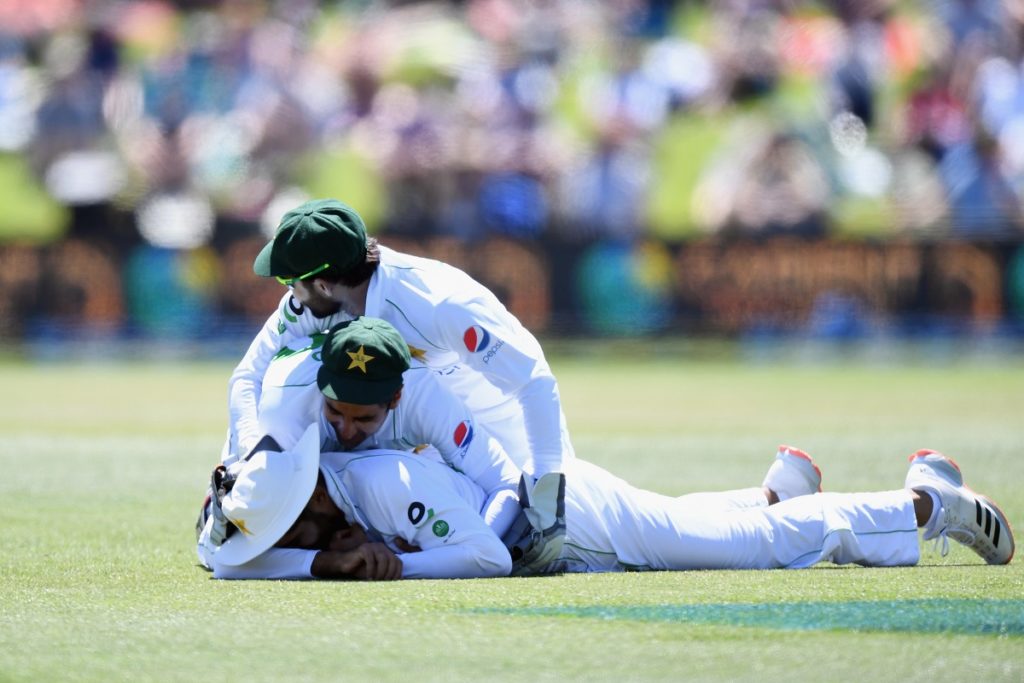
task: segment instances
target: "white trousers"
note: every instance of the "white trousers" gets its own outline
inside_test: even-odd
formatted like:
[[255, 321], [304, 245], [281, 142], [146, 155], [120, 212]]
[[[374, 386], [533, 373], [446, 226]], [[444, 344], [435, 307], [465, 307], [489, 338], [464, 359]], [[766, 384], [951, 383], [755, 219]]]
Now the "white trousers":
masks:
[[878, 566], [914, 565], [919, 559], [918, 531], [911, 493], [906, 490], [865, 493], [823, 493], [798, 497], [767, 507], [759, 488], [713, 494], [698, 494], [676, 498], [634, 488], [600, 468], [578, 460], [572, 474], [567, 476], [567, 536], [560, 571], [614, 571], [626, 569], [755, 569], [808, 567], [822, 561]]

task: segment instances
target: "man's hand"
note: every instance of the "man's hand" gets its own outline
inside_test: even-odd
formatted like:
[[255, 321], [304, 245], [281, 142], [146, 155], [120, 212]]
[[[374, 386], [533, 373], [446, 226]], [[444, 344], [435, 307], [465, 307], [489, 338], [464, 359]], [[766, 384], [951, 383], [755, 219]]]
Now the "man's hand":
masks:
[[[201, 508], [196, 524], [196, 530], [197, 542], [204, 543], [213, 546], [220, 546], [235, 531], [234, 527], [224, 515], [221, 506], [223, 498], [231, 491], [235, 481], [235, 476], [229, 473], [227, 469], [223, 464], [219, 464], [214, 469], [211, 476], [211, 482]], [[205, 537], [203, 533], [208, 521], [212, 516], [213, 520]]]
[[382, 543], [366, 543], [352, 550], [344, 551], [320, 551], [315, 557], [311, 570], [313, 575], [319, 578], [351, 578], [367, 580], [396, 580], [402, 577], [402, 563], [399, 557]]
[[520, 479], [519, 496], [523, 511], [531, 527], [529, 534], [511, 550], [513, 559], [512, 575], [518, 576], [536, 574], [559, 558], [564, 543], [566, 531], [564, 502], [565, 490], [565, 475], [560, 473], [547, 473], [529, 487], [525, 476]]

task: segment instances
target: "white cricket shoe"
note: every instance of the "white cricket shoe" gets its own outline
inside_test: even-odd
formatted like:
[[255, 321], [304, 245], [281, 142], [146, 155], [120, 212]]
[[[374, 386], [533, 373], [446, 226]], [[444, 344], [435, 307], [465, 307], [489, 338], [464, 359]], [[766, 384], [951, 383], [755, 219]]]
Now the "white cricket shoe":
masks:
[[774, 461], [768, 471], [762, 485], [775, 493], [781, 502], [793, 497], [813, 494], [821, 491], [821, 471], [808, 454], [801, 450], [787, 445], [780, 445]]
[[906, 488], [927, 490], [935, 493], [941, 504], [941, 509], [924, 529], [924, 540], [941, 540], [943, 557], [948, 554], [948, 537], [969, 547], [989, 564], [1008, 564], [1013, 557], [1015, 546], [1012, 531], [1003, 513], [992, 500], [974, 491], [964, 484], [960, 469], [953, 460], [933, 450], [921, 449], [909, 457], [910, 465], [905, 482]]

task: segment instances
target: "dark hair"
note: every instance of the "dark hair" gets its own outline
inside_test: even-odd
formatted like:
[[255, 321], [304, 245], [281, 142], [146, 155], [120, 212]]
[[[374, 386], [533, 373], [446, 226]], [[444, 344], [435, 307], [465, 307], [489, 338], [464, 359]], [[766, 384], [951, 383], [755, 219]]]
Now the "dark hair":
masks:
[[[299, 524], [309, 518], [310, 518], [311, 514], [309, 510], [309, 505], [314, 494], [310, 493], [310, 500], [307, 500], [305, 505], [296, 519], [286, 532], [280, 537], [283, 538], [293, 531]], [[326, 488], [326, 481], [322, 471], [318, 467], [317, 480], [314, 490], [314, 492], [316, 487]]]
[[333, 266], [310, 277], [308, 281], [320, 278], [332, 283], [339, 283], [347, 287], [355, 287], [369, 280], [380, 264], [380, 251], [377, 239], [369, 236], [366, 242], [366, 255], [362, 263], [343, 271]]

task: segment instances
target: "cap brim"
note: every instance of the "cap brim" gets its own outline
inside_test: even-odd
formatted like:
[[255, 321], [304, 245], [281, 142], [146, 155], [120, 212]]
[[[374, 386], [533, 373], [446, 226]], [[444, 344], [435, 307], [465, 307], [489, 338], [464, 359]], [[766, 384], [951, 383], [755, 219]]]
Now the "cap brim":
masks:
[[270, 240], [261, 250], [254, 261], [253, 268], [254, 273], [263, 277], [269, 277], [274, 275], [271, 268], [271, 253], [273, 249], [274, 240]]
[[[289, 452], [295, 459], [295, 469], [281, 508], [268, 527], [257, 534], [248, 535], [236, 530], [217, 550], [214, 556], [216, 562], [228, 566], [234, 566], [246, 563], [269, 549], [282, 538], [295, 522], [310, 500], [318, 479], [320, 447], [319, 428], [315, 422], [308, 427], [296, 445]], [[285, 454], [271, 453], [268, 457], [279, 457]]]
[[403, 385], [402, 375], [382, 381], [372, 381], [368, 379], [358, 379], [348, 374], [344, 375], [332, 372], [325, 366], [321, 365], [317, 375], [317, 384], [322, 394], [330, 399], [358, 405], [370, 405], [390, 402], [394, 395]]

